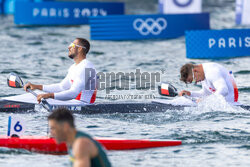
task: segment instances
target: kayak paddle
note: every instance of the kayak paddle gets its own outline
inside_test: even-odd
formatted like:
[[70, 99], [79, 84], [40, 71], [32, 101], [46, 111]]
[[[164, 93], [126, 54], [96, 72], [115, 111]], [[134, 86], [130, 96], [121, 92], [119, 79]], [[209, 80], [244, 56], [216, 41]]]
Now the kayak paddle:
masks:
[[[178, 92], [176, 88], [171, 84], [167, 82], [165, 82], [161, 83], [158, 87], [158, 91], [160, 95], [171, 97], [175, 97], [178, 96]], [[185, 94], [182, 96], [193, 101], [194, 102], [195, 102], [197, 101], [193, 98]]]
[[178, 95], [178, 92], [176, 88], [171, 84], [167, 82], [164, 82], [162, 83], [158, 86], [158, 90], [159, 94], [165, 96], [174, 97]]
[[[18, 74], [12, 72], [8, 75], [7, 82], [8, 86], [14, 88], [23, 88], [24, 85], [22, 80], [18, 75]], [[44, 99], [42, 99], [40, 105], [48, 111], [50, 112], [52, 108], [50, 104]], [[37, 95], [34, 91], [29, 88], [27, 88], [27, 91], [32, 94], [36, 97], [37, 97]]]

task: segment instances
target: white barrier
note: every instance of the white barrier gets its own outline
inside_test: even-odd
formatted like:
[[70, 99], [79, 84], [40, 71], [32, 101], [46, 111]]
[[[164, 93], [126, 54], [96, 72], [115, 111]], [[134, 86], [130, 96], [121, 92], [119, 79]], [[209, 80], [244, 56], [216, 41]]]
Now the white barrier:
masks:
[[250, 1], [248, 0], [237, 0], [236, 3], [236, 24], [241, 24], [250, 25]]
[[190, 13], [201, 13], [202, 11], [202, 0], [159, 0], [159, 9], [160, 13], [165, 14], [173, 14]]

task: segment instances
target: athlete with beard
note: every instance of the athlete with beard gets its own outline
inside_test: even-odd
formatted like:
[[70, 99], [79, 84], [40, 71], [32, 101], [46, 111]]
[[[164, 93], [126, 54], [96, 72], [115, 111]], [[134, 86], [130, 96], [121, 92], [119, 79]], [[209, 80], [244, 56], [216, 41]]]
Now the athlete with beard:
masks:
[[70, 100], [74, 99], [82, 101], [86, 103], [94, 103], [96, 96], [96, 71], [92, 63], [86, 59], [86, 56], [89, 51], [90, 47], [90, 43], [85, 39], [81, 38], [77, 38], [68, 46], [69, 52], [68, 57], [74, 60], [75, 63], [69, 68], [67, 76], [59, 83], [55, 84], [47, 85], [39, 85], [33, 84], [29, 82], [24, 87], [26, 92], [28, 87], [32, 90], [38, 89], [47, 93], [37, 95], [37, 100], [40, 104], [41, 99], [46, 99], [50, 98], [60, 100]]

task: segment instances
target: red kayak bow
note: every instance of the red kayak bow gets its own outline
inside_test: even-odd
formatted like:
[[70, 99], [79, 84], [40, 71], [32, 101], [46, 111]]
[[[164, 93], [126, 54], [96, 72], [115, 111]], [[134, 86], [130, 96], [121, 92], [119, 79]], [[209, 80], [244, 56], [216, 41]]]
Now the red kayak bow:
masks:
[[[14, 137], [0, 136], [0, 147], [5, 147], [19, 149], [25, 149], [30, 151], [35, 152], [50, 154], [66, 154], [67, 152], [67, 148], [65, 143], [60, 144], [56, 144], [55, 140], [53, 138], [45, 137], [26, 136], [18, 137]], [[144, 139], [138, 140], [125, 139], [107, 138], [95, 138], [98, 142], [104, 146], [107, 150], [123, 150], [140, 149], [151, 148], [160, 147], [164, 147], [181, 145], [182, 141], [170, 141], [142, 140]]]

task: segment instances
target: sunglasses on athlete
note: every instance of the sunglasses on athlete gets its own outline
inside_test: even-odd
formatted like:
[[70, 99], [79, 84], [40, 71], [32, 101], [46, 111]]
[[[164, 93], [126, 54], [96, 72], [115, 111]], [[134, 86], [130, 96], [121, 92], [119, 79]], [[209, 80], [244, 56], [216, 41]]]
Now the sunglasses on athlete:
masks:
[[79, 47], [86, 49], [86, 47], [82, 46], [72, 43], [68, 46], [70, 47], [74, 47], [72, 48]]

